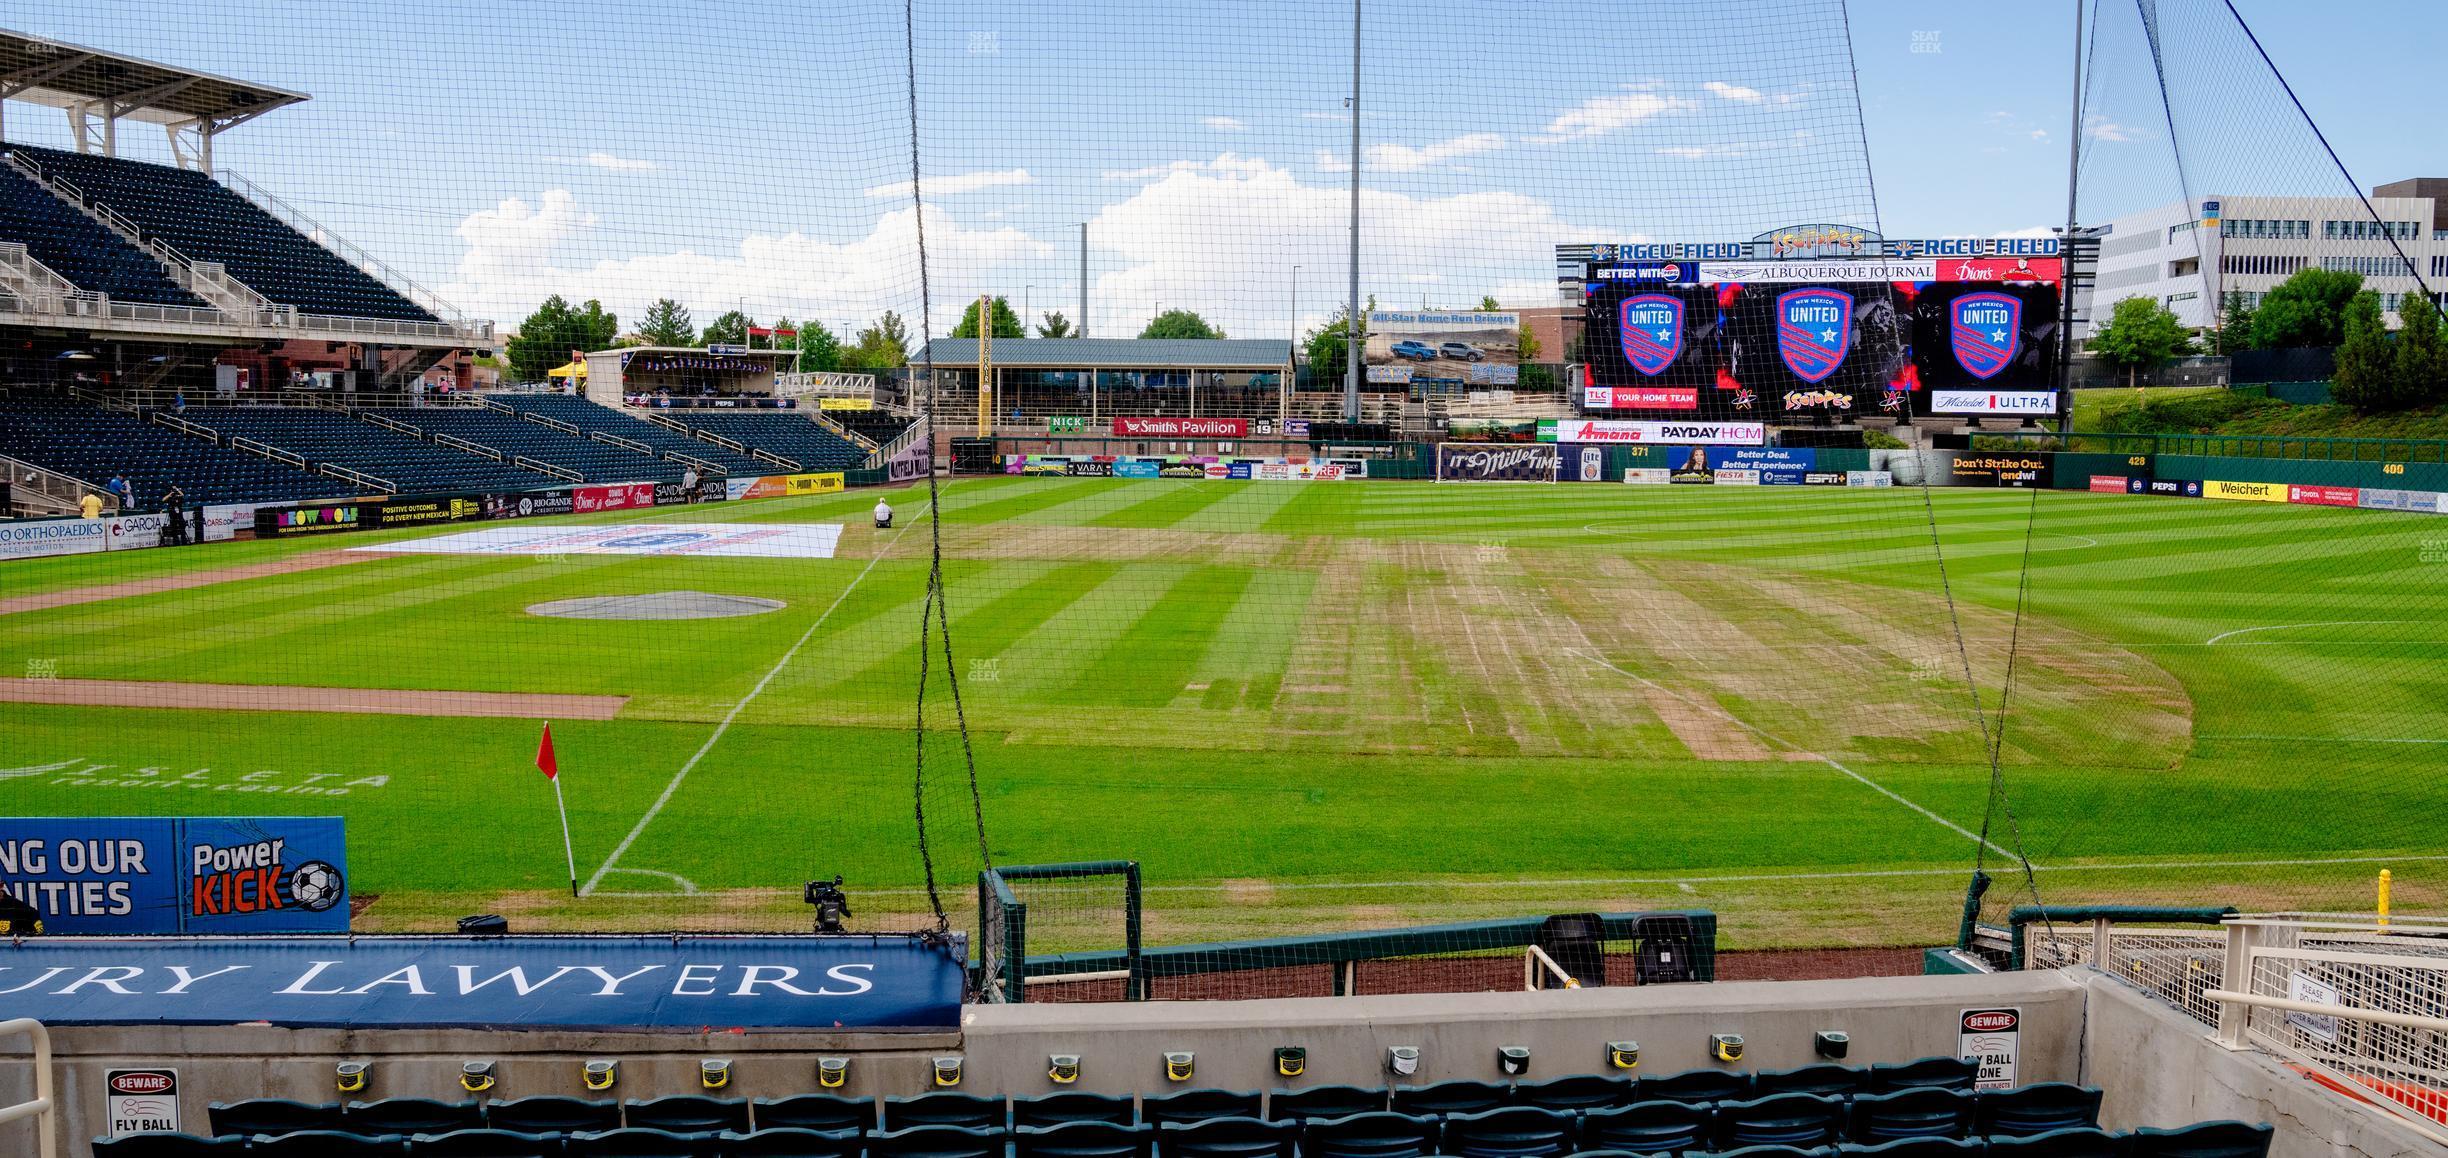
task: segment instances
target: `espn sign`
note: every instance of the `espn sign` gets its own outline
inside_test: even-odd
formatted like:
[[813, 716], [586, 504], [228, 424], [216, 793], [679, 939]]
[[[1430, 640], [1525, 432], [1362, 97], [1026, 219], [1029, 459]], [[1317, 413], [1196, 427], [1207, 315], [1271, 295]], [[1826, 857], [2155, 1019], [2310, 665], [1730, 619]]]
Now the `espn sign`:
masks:
[[1590, 409], [1630, 409], [1695, 410], [1698, 405], [1698, 387], [1609, 387], [1591, 386], [1585, 388], [1584, 405]]
[[1932, 414], [2007, 415], [2054, 415], [2058, 408], [2058, 394], [2053, 391], [2026, 391], [2008, 392], [1942, 389], [1933, 391], [1930, 409]]

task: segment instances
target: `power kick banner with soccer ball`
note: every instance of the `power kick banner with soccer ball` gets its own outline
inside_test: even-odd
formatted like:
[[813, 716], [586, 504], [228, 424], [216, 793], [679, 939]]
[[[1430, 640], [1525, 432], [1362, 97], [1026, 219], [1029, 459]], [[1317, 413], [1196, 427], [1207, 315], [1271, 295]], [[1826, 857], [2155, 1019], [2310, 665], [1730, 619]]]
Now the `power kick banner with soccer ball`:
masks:
[[350, 914], [342, 817], [238, 817], [0, 818], [0, 888], [36, 909], [48, 934], [153, 934], [346, 933]]

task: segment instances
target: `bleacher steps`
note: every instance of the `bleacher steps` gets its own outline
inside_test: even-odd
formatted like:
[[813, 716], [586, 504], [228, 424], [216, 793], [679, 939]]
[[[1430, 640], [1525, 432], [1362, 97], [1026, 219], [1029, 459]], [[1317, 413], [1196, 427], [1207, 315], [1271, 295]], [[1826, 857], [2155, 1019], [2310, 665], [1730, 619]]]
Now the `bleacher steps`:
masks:
[[[584, 482], [584, 477], [580, 472], [519, 454], [509, 459], [512, 465], [572, 482]], [[438, 441], [449, 436], [436, 436]]]

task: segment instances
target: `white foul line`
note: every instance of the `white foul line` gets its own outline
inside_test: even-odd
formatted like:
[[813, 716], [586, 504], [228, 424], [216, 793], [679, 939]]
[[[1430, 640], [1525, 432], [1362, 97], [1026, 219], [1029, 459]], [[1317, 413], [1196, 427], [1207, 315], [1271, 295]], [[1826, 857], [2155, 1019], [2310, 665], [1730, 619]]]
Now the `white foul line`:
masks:
[[1612, 671], [1677, 699], [1690, 706], [1706, 710], [1781, 747], [1809, 756], [1826, 764], [1844, 775], [1939, 824], [2011, 860], [2027, 860], [2014, 853], [1849, 768], [1833, 758], [1795, 744], [1739, 718], [1715, 703], [1696, 700], [1639, 675], [1629, 672], [1594, 654], [1574, 652]]
[[2204, 646], [2215, 646], [2221, 641], [2234, 636], [2259, 632], [2278, 631], [2328, 626], [2381, 625], [2393, 624], [2400, 621], [2326, 621], [2324, 622], [2260, 626], [2233, 630], [2216, 635], [2206, 640]]
[[[693, 769], [722, 737], [741, 712], [762, 693], [880, 561], [896, 547], [902, 535], [896, 533], [798, 639], [746, 694], [733, 705], [701, 747], [681, 766], [649, 809], [580, 890], [580, 896], [592, 895], [604, 876], [615, 869], [615, 865], [667, 804]], [[917, 522], [932, 516], [933, 506], [931, 502], [903, 531], [914, 529]]]

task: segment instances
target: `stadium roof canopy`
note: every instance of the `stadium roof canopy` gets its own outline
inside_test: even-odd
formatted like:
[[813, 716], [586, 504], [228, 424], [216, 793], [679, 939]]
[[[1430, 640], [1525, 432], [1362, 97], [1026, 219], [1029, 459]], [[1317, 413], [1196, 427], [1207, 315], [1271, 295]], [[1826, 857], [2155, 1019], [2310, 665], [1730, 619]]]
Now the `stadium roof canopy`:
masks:
[[[1278, 339], [1136, 339], [1080, 338], [1026, 339], [999, 338], [992, 341], [991, 360], [995, 367], [1019, 369], [1279, 370], [1292, 362], [1292, 342]], [[947, 368], [974, 367], [978, 361], [977, 339], [935, 339], [912, 361], [923, 366], [934, 362]]]
[[209, 169], [211, 138], [218, 133], [276, 109], [311, 99], [307, 94], [256, 84], [19, 32], [0, 30], [0, 108], [8, 101], [21, 101], [66, 110], [78, 152], [116, 155], [116, 123], [123, 119], [163, 125], [182, 166]]

